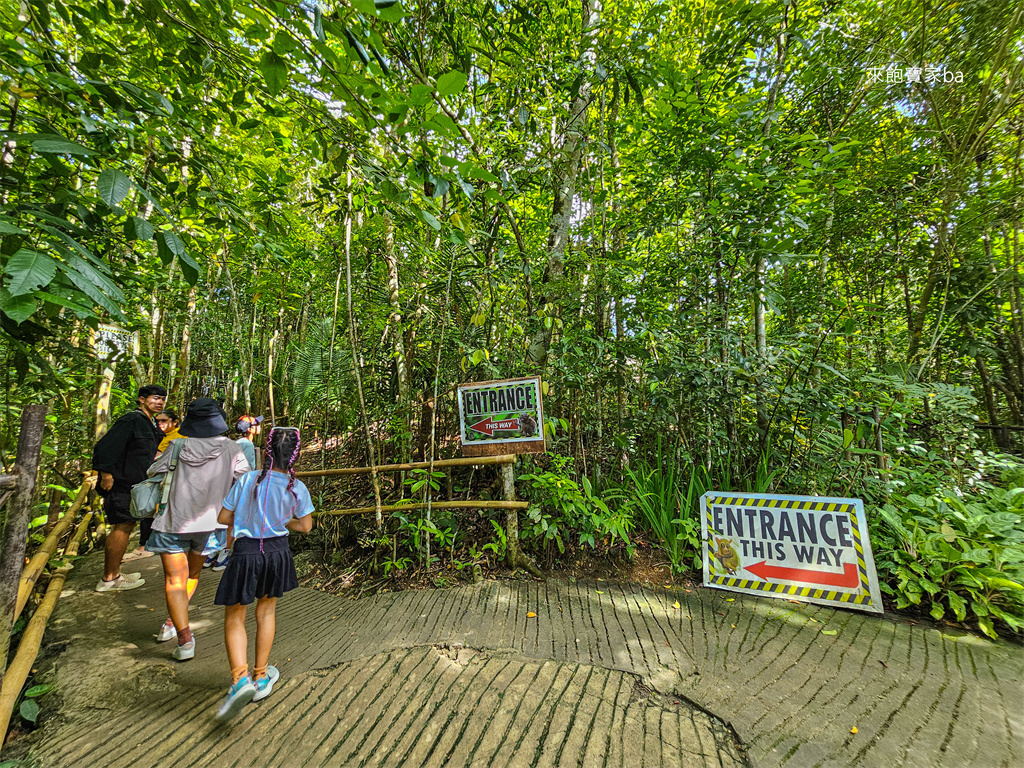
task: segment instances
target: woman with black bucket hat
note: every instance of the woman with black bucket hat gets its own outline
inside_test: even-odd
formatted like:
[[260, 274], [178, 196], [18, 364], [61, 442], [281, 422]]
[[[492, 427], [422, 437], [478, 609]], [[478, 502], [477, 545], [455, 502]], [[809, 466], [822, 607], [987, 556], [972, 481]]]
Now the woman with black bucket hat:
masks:
[[[217, 400], [201, 398], [190, 403], [179, 432], [190, 439], [181, 441], [176, 468], [172, 476], [167, 507], [156, 516], [147, 549], [161, 555], [165, 576], [165, 592], [170, 617], [157, 634], [158, 642], [177, 637], [178, 643], [172, 654], [176, 660], [192, 659], [195, 651], [195, 641], [188, 622], [188, 603], [195, 590], [207, 556], [225, 547], [227, 527], [217, 522], [218, 512], [234, 481], [249, 471], [249, 463], [236, 443], [225, 436], [228, 429], [224, 412]], [[166, 450], [149, 469], [150, 475], [166, 472], [170, 465], [174, 451]]]

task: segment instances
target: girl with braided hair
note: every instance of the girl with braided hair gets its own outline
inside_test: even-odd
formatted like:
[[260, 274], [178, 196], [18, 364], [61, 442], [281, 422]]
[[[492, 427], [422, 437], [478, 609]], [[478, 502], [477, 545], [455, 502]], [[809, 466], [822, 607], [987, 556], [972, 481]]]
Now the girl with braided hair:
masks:
[[[232, 677], [227, 696], [215, 718], [224, 722], [236, 716], [247, 703], [269, 696], [280, 675], [278, 669], [268, 664], [275, 633], [276, 599], [299, 585], [288, 541], [289, 531], [305, 533], [311, 530], [313, 506], [307, 487], [295, 477], [294, 466], [299, 456], [300, 438], [298, 428], [274, 427], [267, 438], [263, 468], [247, 473], [234, 485], [222, 504], [218, 521], [231, 529], [235, 538], [232, 553], [216, 594], [215, 604], [225, 606], [225, 640]], [[245, 622], [247, 606], [256, 601], [256, 645], [253, 675], [249, 675]]]

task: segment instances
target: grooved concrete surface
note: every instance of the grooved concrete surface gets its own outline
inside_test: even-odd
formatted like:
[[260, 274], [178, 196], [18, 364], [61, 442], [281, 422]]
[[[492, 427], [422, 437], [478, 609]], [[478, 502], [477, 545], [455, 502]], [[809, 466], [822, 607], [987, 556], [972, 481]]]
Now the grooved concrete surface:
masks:
[[160, 566], [155, 557], [134, 564], [150, 582], [143, 588], [122, 594], [94, 594], [99, 559], [81, 561], [53, 618], [47, 641], [55, 654], [59, 700], [32, 741], [42, 766], [452, 766], [948, 766], [1016, 768], [1024, 764], [1024, 660], [1020, 647], [893, 622], [857, 613], [707, 590], [656, 591], [609, 583], [515, 582], [383, 595], [356, 601], [300, 588], [280, 600], [273, 657], [283, 676], [273, 695], [224, 727], [211, 721], [229, 680], [222, 638], [222, 610], [211, 605], [218, 575], [205, 572], [190, 613], [197, 640], [197, 659], [177, 664], [153, 637], [165, 614]]

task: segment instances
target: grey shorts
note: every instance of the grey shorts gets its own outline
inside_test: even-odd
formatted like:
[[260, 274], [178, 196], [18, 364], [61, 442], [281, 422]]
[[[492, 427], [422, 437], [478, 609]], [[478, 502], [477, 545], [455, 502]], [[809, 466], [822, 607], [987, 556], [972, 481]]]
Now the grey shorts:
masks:
[[210, 532], [180, 533], [172, 533], [153, 530], [146, 546], [148, 551], [160, 554], [171, 553], [186, 553], [191, 552], [196, 554], [209, 555], [226, 548], [227, 534], [227, 529], [220, 529]]

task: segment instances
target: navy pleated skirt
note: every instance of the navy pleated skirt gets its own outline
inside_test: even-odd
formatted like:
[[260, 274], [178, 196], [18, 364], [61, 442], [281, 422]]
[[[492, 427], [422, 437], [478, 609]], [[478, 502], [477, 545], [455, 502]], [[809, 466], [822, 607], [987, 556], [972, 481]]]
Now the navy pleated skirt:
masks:
[[287, 536], [262, 539], [262, 552], [260, 539], [238, 538], [234, 542], [230, 559], [219, 584], [214, 603], [218, 605], [247, 605], [262, 597], [280, 597], [286, 592], [296, 588], [298, 584], [294, 563]]

